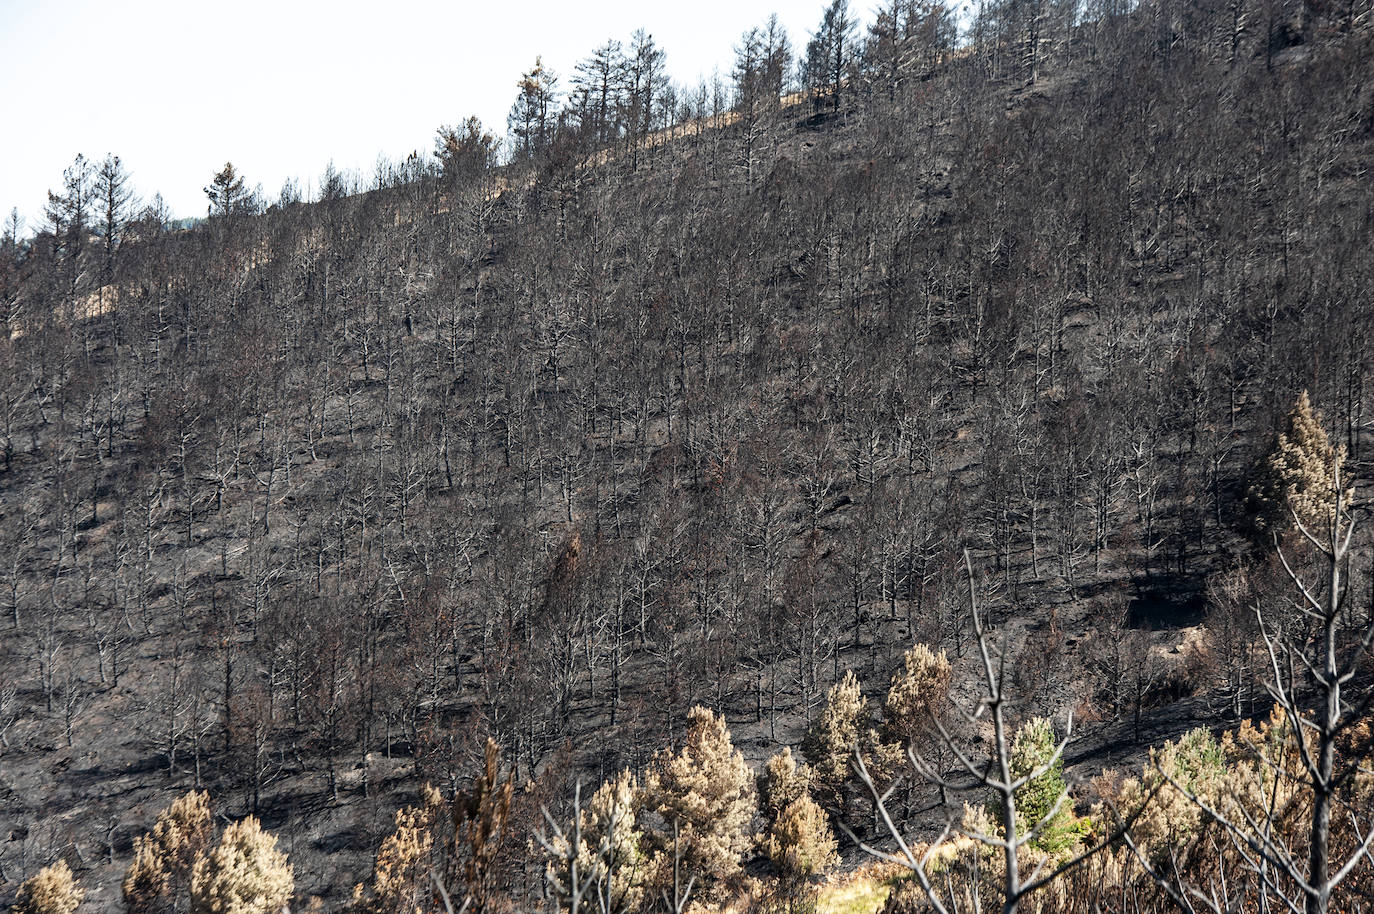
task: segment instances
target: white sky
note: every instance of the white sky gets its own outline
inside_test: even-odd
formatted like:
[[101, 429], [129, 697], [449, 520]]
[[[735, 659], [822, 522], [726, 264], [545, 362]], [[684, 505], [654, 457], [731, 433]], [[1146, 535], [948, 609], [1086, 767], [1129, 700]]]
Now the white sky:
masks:
[[[576, 62], [610, 37], [625, 42], [633, 30], [643, 26], [666, 51], [669, 72], [680, 84], [691, 85], [717, 68], [727, 77], [738, 36], [776, 11], [798, 50], [820, 20], [826, 0], [702, 0], [662, 3], [597, 0], [589, 2], [451, 2], [316, 0], [0, 0], [0, 215], [17, 205], [30, 235], [37, 227], [48, 188], [58, 188], [63, 170], [79, 152], [94, 160], [111, 151], [121, 157], [143, 201], [160, 191], [176, 217], [204, 215], [206, 202], [202, 189], [227, 159], [271, 201], [291, 176], [309, 193], [331, 158], [340, 170], [356, 169], [369, 179], [379, 153], [399, 160], [415, 149], [430, 152], [436, 127], [476, 114], [492, 132], [503, 134], [517, 79], [539, 53], [567, 82]], [[851, 10], [867, 22], [877, 1], [851, 0]]]

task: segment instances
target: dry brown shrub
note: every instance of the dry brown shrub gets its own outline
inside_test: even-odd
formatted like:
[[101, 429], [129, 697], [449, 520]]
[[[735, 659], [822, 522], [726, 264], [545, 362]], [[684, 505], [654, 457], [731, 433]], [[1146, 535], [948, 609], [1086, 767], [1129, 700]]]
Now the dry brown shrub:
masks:
[[54, 864], [43, 868], [35, 875], [21, 884], [13, 910], [13, 914], [73, 914], [86, 893], [79, 886], [66, 862], [60, 860]]

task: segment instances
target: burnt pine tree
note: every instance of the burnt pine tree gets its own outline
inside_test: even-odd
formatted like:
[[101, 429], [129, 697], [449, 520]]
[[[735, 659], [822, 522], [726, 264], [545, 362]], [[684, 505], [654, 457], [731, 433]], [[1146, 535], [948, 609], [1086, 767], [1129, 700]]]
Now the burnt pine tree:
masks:
[[554, 131], [557, 100], [557, 75], [542, 63], [542, 58], [537, 57], [534, 66], [522, 76], [518, 83], [519, 93], [508, 117], [508, 127], [513, 145], [512, 154], [516, 161], [529, 162], [544, 152], [552, 141]]
[[824, 14], [818, 30], [808, 44], [803, 66], [803, 82], [811, 92], [816, 105], [820, 108], [827, 99], [833, 112], [840, 110], [842, 89], [855, 53], [855, 32], [856, 24], [849, 11], [848, 0], [833, 0]]
[[226, 162], [225, 167], [213, 177], [211, 184], [203, 189], [209, 201], [209, 215], [224, 217], [239, 214], [245, 210], [250, 196], [243, 178], [236, 170], [231, 162]]
[[138, 202], [130, 185], [129, 175], [118, 156], [109, 153], [96, 170], [93, 190], [98, 216], [97, 230], [101, 240], [102, 252], [102, 285], [110, 283], [114, 278], [116, 270], [116, 262], [124, 237], [125, 229]]

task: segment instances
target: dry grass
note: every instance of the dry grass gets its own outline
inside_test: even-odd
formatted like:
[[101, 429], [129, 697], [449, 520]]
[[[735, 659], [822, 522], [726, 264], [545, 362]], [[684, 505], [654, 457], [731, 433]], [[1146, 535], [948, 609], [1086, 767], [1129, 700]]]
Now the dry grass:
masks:
[[902, 872], [899, 868], [884, 864], [870, 864], [851, 871], [835, 874], [818, 888], [816, 914], [878, 914], [883, 908]]

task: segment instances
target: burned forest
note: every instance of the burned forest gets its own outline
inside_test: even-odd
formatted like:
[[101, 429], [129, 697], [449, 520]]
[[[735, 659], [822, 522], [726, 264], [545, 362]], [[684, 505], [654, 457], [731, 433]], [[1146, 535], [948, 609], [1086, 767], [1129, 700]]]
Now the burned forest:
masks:
[[174, 221], [117, 157], [75, 158], [30, 231], [12, 216], [0, 246], [0, 899], [20, 914], [211, 912], [915, 914], [922, 911], [1345, 911], [1374, 909], [1374, 657], [1374, 330], [1374, 8], [1368, 0], [991, 0], [963, 13], [936, 0], [888, 0], [871, 12], [833, 0], [809, 34], [788, 36], [775, 19], [732, 37], [734, 69], [696, 86], [668, 78], [672, 36], [625, 31], [561, 75], [538, 60], [513, 89], [506, 132], [440, 111], [433, 149], [267, 195], [232, 164], [205, 176], [206, 217]]

